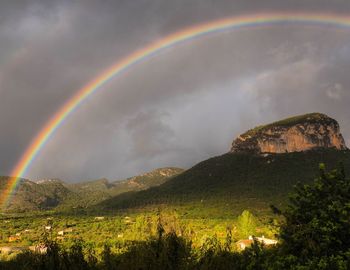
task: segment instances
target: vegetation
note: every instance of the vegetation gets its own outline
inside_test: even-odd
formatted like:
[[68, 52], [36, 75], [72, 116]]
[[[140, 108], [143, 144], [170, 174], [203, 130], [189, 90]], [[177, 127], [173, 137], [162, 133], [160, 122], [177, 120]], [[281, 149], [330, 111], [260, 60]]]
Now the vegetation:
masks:
[[[111, 182], [106, 179], [101, 179], [75, 184], [69, 184], [57, 179], [50, 179], [37, 182], [33, 182], [25, 179], [21, 179], [16, 194], [11, 200], [11, 202], [6, 211], [16, 213], [29, 211], [33, 211], [53, 209], [60, 211], [65, 210], [70, 210], [78, 208], [84, 208], [101, 202], [119, 194], [127, 192], [144, 190], [154, 186], [160, 185], [171, 179], [174, 176], [179, 174], [184, 171], [183, 169], [168, 167], [170, 168], [161, 168], [145, 174], [118, 181]], [[14, 179], [10, 177], [0, 177], [0, 194], [5, 189], [8, 182]]]
[[210, 218], [233, 218], [238, 216], [245, 208], [260, 218], [271, 217], [269, 205], [273, 204], [280, 207], [286, 202], [287, 194], [299, 180], [304, 184], [310, 183], [318, 172], [316, 167], [320, 163], [325, 163], [332, 167], [336, 166], [338, 162], [343, 161], [345, 168], [350, 168], [350, 150], [342, 151], [329, 149], [327, 150], [288, 153], [284, 154], [271, 154], [266, 156], [245, 154], [231, 153], [209, 159], [198, 164], [192, 168], [173, 178], [162, 185], [138, 192], [124, 193], [104, 201], [97, 205], [95, 209], [123, 209], [151, 207], [156, 208], [160, 205], [172, 206], [191, 217]]
[[326, 174], [323, 163], [320, 167], [321, 175], [312, 185], [303, 185], [299, 184], [296, 188], [294, 193], [290, 198], [290, 202], [287, 209], [282, 212], [286, 222], [281, 227], [280, 237], [282, 241], [282, 246], [285, 253], [290, 254], [303, 261], [312, 258], [324, 258], [327, 260], [336, 256], [348, 256], [350, 251], [350, 180], [345, 178], [345, 173], [343, 167]]
[[[49, 238], [55, 240], [61, 245], [67, 247], [77, 238], [94, 245], [99, 251], [108, 240], [112, 245], [121, 247], [127, 245], [132, 242], [148, 239], [156, 234], [159, 215], [157, 211], [144, 210], [143, 212], [125, 213], [121, 212], [102, 216], [94, 216], [78, 214], [70, 216], [52, 213], [45, 216], [42, 213], [35, 216], [17, 216], [3, 218], [0, 224], [0, 246], [18, 246], [25, 247], [38, 245], [41, 241], [42, 235], [46, 233], [51, 237]], [[243, 227], [247, 223], [238, 221], [242, 215], [230, 218], [190, 218], [175, 209], [165, 208], [161, 210], [161, 219], [165, 233], [175, 232], [179, 235], [186, 236], [191, 239], [194, 246], [199, 247], [208, 238], [216, 236], [217, 240], [223, 243], [226, 239], [227, 231], [229, 227], [235, 240], [249, 237]], [[255, 221], [254, 226], [249, 231], [253, 235], [264, 235], [267, 237], [274, 237], [274, 230], [269, 224], [262, 221], [248, 212], [248, 216]], [[10, 237], [15, 238], [9, 242]], [[48, 225], [51, 229], [45, 229]]]
[[[317, 172], [317, 164], [324, 162], [333, 168], [338, 162], [343, 160], [345, 168], [350, 168], [350, 150], [340, 151], [330, 149], [324, 150], [282, 154], [272, 154], [263, 156], [243, 154], [234, 154], [230, 153], [203, 161], [187, 171], [171, 168], [172, 172], [169, 177], [163, 175], [157, 170], [151, 173], [135, 177], [119, 182], [110, 182], [104, 179], [72, 185], [68, 185], [60, 181], [45, 181], [39, 184], [23, 180], [16, 195], [12, 201], [11, 210], [16, 213], [30, 210], [51, 209], [60, 215], [100, 215], [99, 213], [108, 211], [112, 214], [123, 212], [136, 212], [143, 213], [148, 211], [155, 212], [160, 206], [165, 205], [172, 210], [176, 210], [182, 217], [197, 219], [234, 219], [246, 209], [262, 220], [271, 217], [269, 206], [272, 203], [278, 207], [282, 207], [289, 191], [297, 182], [310, 183]], [[4, 183], [3, 179], [0, 179], [0, 184]]]
[[73, 191], [75, 196], [71, 196], [61, 203], [57, 210], [71, 209], [73, 207], [83, 207], [85, 208], [99, 203], [104, 200], [109, 199], [120, 194], [128, 192], [144, 190], [148, 189], [148, 188], [160, 185], [170, 180], [175, 176], [183, 172], [183, 169], [171, 167], [160, 168], [141, 175], [128, 178], [128, 179], [110, 182], [106, 179], [102, 179], [70, 185], [70, 189]]
[[245, 210], [244, 210], [240, 216], [238, 217], [237, 224], [239, 226], [241, 235], [242, 237], [240, 238], [247, 238], [252, 235], [255, 235], [257, 226], [255, 218], [249, 211]]
[[[61, 181], [57, 180], [53, 180], [39, 184], [33, 182], [25, 179], [20, 179], [19, 182], [18, 187], [16, 190], [16, 195], [9, 205], [7, 209], [17, 213], [20, 212], [30, 211], [42, 209], [46, 209], [56, 207], [59, 203], [63, 201], [69, 196], [71, 192]], [[6, 187], [7, 189], [7, 183], [14, 179], [10, 177], [0, 177], [0, 192], [1, 194]]]
[[[143, 240], [129, 242], [127, 245], [122, 246], [112, 242], [106, 242], [100, 251], [96, 251], [93, 244], [76, 239], [66, 249], [60, 245], [47, 234], [44, 238], [44, 246], [48, 249], [43, 253], [24, 252], [13, 258], [0, 263], [0, 268], [7, 269], [38, 269], [277, 269], [349, 269], [350, 265], [349, 221], [350, 217], [350, 179], [346, 178], [343, 167], [337, 170], [326, 172], [323, 164], [320, 168], [320, 176], [311, 184], [299, 184], [289, 198], [287, 206], [284, 211], [272, 206], [274, 212], [280, 216], [279, 244], [272, 247], [265, 246], [256, 240], [250, 247], [241, 252], [237, 250], [232, 229], [227, 227], [225, 241], [220, 241], [217, 236], [209, 237], [199, 246], [194, 245], [185, 227], [176, 228], [174, 223], [167, 221], [160, 211], [156, 215], [155, 230], [151, 237]], [[249, 212], [244, 211], [237, 220], [237, 225], [247, 226], [250, 233], [255, 227], [255, 219]]]

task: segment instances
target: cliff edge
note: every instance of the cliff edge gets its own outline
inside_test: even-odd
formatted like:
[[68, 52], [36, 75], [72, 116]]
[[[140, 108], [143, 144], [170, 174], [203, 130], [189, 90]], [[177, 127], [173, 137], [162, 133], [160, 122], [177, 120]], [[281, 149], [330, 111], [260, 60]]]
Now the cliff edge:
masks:
[[340, 150], [345, 150], [347, 149], [337, 121], [324, 114], [318, 113], [311, 113], [308, 114], [292, 117], [269, 124], [256, 127], [237, 137], [233, 142], [230, 152], [237, 153], [254, 153], [258, 154], [263, 153], [275, 153], [298, 152], [321, 148], [334, 148]]

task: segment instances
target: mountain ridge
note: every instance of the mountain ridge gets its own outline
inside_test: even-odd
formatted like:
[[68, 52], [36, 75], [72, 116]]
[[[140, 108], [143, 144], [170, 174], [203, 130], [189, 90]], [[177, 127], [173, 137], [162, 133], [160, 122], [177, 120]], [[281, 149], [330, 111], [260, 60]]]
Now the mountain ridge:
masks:
[[[237, 143], [237, 151], [231, 151], [225, 154], [202, 161], [186, 171], [182, 169], [171, 167], [161, 168], [139, 175], [118, 181], [110, 181], [104, 178], [73, 184], [68, 184], [58, 179], [45, 179], [36, 183], [23, 179], [14, 201], [10, 206], [10, 210], [36, 210], [55, 209], [59, 211], [71, 210], [75, 208], [94, 210], [130, 209], [147, 206], [172, 205], [180, 204], [189, 207], [193, 202], [205, 212], [215, 204], [221, 204], [217, 208], [230, 206], [236, 209], [242, 208], [242, 201], [246, 201], [246, 208], [255, 205], [260, 211], [268, 208], [268, 204], [275, 200], [278, 204], [283, 201], [287, 194], [299, 180], [305, 183], [311, 182], [317, 174], [319, 163], [324, 163], [332, 168], [336, 166], [338, 162], [343, 162], [347, 171], [350, 167], [350, 152], [344, 144], [338, 148], [328, 144], [324, 147], [312, 147], [304, 149], [306, 151], [284, 151], [266, 152], [256, 149], [258, 140], [255, 136], [267, 136], [269, 143], [276, 141], [284, 146], [282, 135], [285, 131], [298, 125], [306, 125], [299, 130], [307, 130], [311, 126], [315, 133], [320, 141], [329, 139], [329, 131], [333, 132], [342, 141], [339, 124], [333, 119], [324, 114], [312, 113], [288, 118], [252, 129], [242, 135], [251, 137], [242, 142]], [[250, 140], [254, 142], [247, 145], [243, 144]], [[6, 182], [1, 180], [0, 187]], [[270, 134], [266, 131], [277, 132]], [[210, 201], [212, 205], [204, 203]]]
[[[27, 179], [20, 179], [20, 183], [16, 192], [6, 210], [13, 212], [34, 211], [41, 210], [74, 208], [79, 207], [86, 207], [124, 192], [133, 191], [144, 190], [151, 187], [159, 185], [165, 182], [171, 177], [184, 171], [183, 169], [172, 167], [166, 167], [157, 169], [124, 180], [114, 181], [110, 181], [104, 178], [100, 179], [71, 184], [58, 179], [44, 179], [36, 181], [32, 181]], [[1, 176], [0, 179], [0, 193], [5, 188], [7, 183], [12, 177]]]

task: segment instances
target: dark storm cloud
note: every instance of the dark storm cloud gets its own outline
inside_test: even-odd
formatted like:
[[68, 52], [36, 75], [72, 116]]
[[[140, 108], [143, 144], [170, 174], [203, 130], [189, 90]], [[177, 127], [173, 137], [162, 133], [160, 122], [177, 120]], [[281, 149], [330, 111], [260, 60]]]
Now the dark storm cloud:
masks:
[[[226, 33], [190, 42], [173, 50], [169, 50], [113, 80], [79, 108], [62, 126], [43, 150], [28, 173], [29, 178], [58, 177], [70, 180], [101, 177], [120, 178], [162, 166], [179, 166], [188, 167], [205, 158], [227, 151], [233, 137], [254, 125], [295, 114], [313, 111], [325, 112], [339, 120], [346, 139], [350, 139], [350, 121], [347, 117], [349, 104], [350, 30], [284, 26]], [[0, 135], [0, 174], [9, 174], [12, 167], [38, 130], [71, 95], [95, 76], [126, 54], [182, 27], [227, 16], [264, 11], [282, 10], [325, 11], [346, 14], [350, 11], [349, 1], [290, 1], [270, 0], [266, 1], [154, 0], [120, 1], [32, 1], [1, 1], [0, 7], [0, 122], [2, 127]]]

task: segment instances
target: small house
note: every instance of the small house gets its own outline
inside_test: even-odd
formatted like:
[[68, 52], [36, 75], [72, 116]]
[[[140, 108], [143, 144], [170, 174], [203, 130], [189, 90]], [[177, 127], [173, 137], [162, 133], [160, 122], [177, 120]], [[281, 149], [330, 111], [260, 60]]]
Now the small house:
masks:
[[19, 236], [15, 235], [13, 236], [9, 236], [8, 241], [9, 242], [15, 242], [20, 240], [22, 238]]
[[30, 246], [29, 249], [30, 250], [36, 253], [43, 254], [45, 254], [47, 251], [47, 246], [44, 244], [39, 244], [35, 246]]
[[265, 238], [263, 235], [262, 237], [258, 237], [256, 238], [258, 242], [259, 241], [261, 243], [262, 243], [267, 246], [274, 245], [275, 245], [277, 244], [277, 240]]
[[244, 239], [240, 240], [236, 243], [238, 248], [241, 250], [243, 250], [248, 247], [249, 247], [253, 244], [254, 240], [261, 243], [266, 246], [276, 245], [277, 244], [277, 240], [265, 238], [264, 236], [260, 237], [256, 237], [250, 236], [249, 237], [248, 239]]
[[133, 223], [131, 218], [127, 216], [124, 218], [124, 222], [127, 224], [129, 224]]
[[11, 255], [9, 254], [22, 252], [27, 249], [24, 247], [16, 247], [2, 246], [4, 247], [0, 247], [0, 254], [7, 255]]
[[243, 239], [241, 240], [240, 240], [236, 243], [238, 248], [238, 249], [243, 250], [248, 247], [250, 247], [253, 242], [253, 240], [247, 239]]
[[0, 254], [6, 254], [7, 255], [11, 253], [12, 251], [12, 247], [4, 246], [5, 247], [0, 247]]

